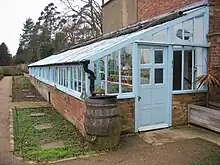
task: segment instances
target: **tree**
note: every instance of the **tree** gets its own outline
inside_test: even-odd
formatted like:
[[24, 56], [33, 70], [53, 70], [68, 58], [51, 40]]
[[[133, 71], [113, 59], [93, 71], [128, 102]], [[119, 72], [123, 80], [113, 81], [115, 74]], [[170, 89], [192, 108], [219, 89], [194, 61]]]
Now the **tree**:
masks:
[[61, 14], [53, 3], [49, 3], [44, 9], [41, 13], [36, 24], [30, 17], [25, 21], [21, 36], [18, 50], [16, 55], [14, 59], [16, 63], [27, 63], [34, 62], [41, 59], [49, 56], [62, 50], [72, 46], [86, 41], [99, 36], [102, 34], [101, 27], [101, 8], [98, 3], [94, 0], [80, 0], [84, 3], [82, 7], [76, 7], [74, 0], [59, 0], [65, 4], [68, 10]]
[[41, 27], [42, 33], [45, 38], [44, 37], [45, 41], [47, 41], [52, 40], [55, 36], [55, 34], [60, 27], [62, 27], [63, 24], [65, 24], [65, 19], [61, 19], [61, 14], [58, 10], [57, 12], [57, 7], [52, 3], [51, 3], [47, 5], [41, 13], [41, 15], [38, 19], [39, 23]]
[[25, 63], [26, 62], [25, 53], [24, 55], [24, 50], [21, 45], [20, 45], [18, 49], [17, 48], [17, 53], [16, 54], [13, 58], [13, 63], [16, 64]]
[[33, 31], [35, 25], [33, 20], [30, 18], [28, 18], [23, 25], [23, 30], [22, 28], [23, 33], [20, 38], [20, 46], [24, 47], [22, 48], [24, 49], [28, 49], [32, 35]]
[[54, 52], [59, 52], [59, 51], [64, 49], [68, 47], [68, 38], [65, 33], [61, 32], [57, 32], [55, 36], [55, 39], [53, 41]]
[[19, 48], [18, 49], [16, 55], [13, 59], [14, 59], [15, 63], [21, 63], [28, 62], [32, 61], [32, 59], [35, 54], [36, 57], [36, 53], [33, 49], [33, 38], [36, 37], [35, 32], [34, 34], [35, 29], [35, 25], [34, 21], [30, 18], [29, 19], [28, 17], [23, 25], [22, 33], [23, 32], [20, 36]]
[[[87, 32], [86, 34], [88, 35], [89, 33], [89, 37], [88, 39], [97, 37], [101, 35], [102, 35], [102, 26], [101, 21], [102, 15], [101, 10], [102, 12], [100, 5], [94, 0], [80, 0], [82, 1], [84, 5], [81, 7], [77, 6], [75, 2], [75, 0], [60, 0], [66, 7], [69, 10], [65, 13], [70, 17], [71, 17], [76, 20], [78, 25], [80, 25], [80, 27], [84, 33], [84, 27]], [[85, 37], [84, 35], [83, 37]]]
[[39, 59], [42, 59], [47, 57], [51, 55], [53, 55], [54, 51], [54, 48], [52, 43], [50, 42], [44, 42], [40, 43], [40, 46], [38, 52], [39, 50], [38, 54], [39, 52]]
[[0, 65], [2, 66], [6, 66], [11, 64], [11, 54], [9, 52], [7, 45], [3, 42], [0, 46]]

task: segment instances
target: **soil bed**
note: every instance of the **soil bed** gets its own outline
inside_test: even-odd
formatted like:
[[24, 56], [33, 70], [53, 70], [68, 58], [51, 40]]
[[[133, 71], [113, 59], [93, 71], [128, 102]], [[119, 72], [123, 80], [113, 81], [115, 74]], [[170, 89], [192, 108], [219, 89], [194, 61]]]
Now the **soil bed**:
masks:
[[[51, 108], [39, 108], [37, 109], [21, 109], [13, 110], [14, 127], [15, 147], [14, 145], [15, 150], [15, 154], [20, 157], [22, 157], [26, 160], [43, 161], [59, 160], [59, 159], [72, 157], [77, 156], [91, 154], [95, 152], [90, 150], [86, 146], [86, 144], [77, 131], [74, 125], [65, 120], [61, 115]], [[42, 126], [46, 123], [50, 123], [51, 127], [47, 129], [36, 129], [35, 127], [40, 125]], [[46, 114], [39, 116], [33, 116], [33, 114]], [[47, 146], [45, 150], [43, 146]], [[51, 148], [47, 148], [48, 146], [52, 146]]]
[[30, 82], [28, 78], [24, 76], [15, 76], [17, 77], [13, 77], [12, 90], [13, 99], [12, 100], [13, 102], [26, 101], [44, 101], [44, 99], [35, 88]]

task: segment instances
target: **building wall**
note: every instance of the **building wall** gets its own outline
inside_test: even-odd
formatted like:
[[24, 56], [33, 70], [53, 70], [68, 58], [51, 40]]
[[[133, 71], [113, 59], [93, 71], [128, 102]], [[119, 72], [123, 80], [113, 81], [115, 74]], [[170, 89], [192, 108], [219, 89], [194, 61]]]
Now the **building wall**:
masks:
[[102, 19], [103, 25], [103, 33], [105, 34], [119, 29], [135, 22], [137, 22], [137, 7], [136, 0], [112, 0], [110, 1], [104, 5], [103, 6], [103, 21]]
[[[220, 0], [210, 0], [210, 15], [209, 34], [208, 38], [210, 46], [209, 50], [210, 64], [212, 66], [220, 65]], [[220, 103], [220, 88], [216, 88], [210, 87], [209, 96], [211, 101]]]
[[[52, 105], [59, 113], [76, 126], [76, 127], [82, 135], [85, 135], [84, 124], [84, 116], [86, 109], [85, 102], [80, 100], [65, 93], [57, 89], [38, 80], [32, 77], [29, 78], [31, 82], [36, 88], [43, 97], [52, 104]], [[118, 100], [118, 103], [120, 112], [122, 128], [122, 132], [134, 132], [134, 108], [135, 104], [134, 99], [126, 99], [122, 100]]]
[[188, 123], [188, 104], [193, 103], [206, 101], [207, 95], [206, 93], [196, 93], [194, 94], [185, 94], [173, 95], [172, 98], [172, 125], [174, 126], [183, 125]]
[[134, 132], [135, 130], [134, 126], [135, 124], [135, 115], [134, 117], [135, 111], [135, 99], [125, 99], [123, 100], [119, 100], [119, 106], [121, 115], [122, 131], [126, 133], [127, 132]]
[[138, 21], [141, 21], [149, 19], [153, 17], [161, 15], [169, 12], [174, 10], [182, 8], [188, 5], [202, 0], [161, 0], [137, 0], [138, 12]]
[[128, 25], [139, 21], [143, 21], [151, 18], [157, 16], [173, 11], [179, 9], [196, 2], [202, 1], [204, 0], [162, 0], [164, 1], [158, 0], [111, 0], [109, 1], [103, 5], [103, 17], [102, 21], [103, 25], [103, 33], [105, 34], [115, 30], [119, 29]]

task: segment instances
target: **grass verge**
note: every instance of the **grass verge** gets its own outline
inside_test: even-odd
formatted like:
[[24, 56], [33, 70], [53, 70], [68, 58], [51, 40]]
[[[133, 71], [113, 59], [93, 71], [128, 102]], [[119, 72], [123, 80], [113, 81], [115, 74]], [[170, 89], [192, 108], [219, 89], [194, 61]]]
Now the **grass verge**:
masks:
[[33, 87], [28, 78], [24, 76], [21, 76], [17, 77], [13, 77], [13, 90], [22, 90], [20, 91], [25, 90], [31, 90]]
[[28, 77], [24, 76], [13, 76], [12, 91], [13, 99], [12, 97], [13, 102], [28, 101], [45, 101], [44, 99], [31, 83]]
[[[13, 110], [14, 126], [15, 155], [22, 157], [26, 160], [41, 161], [52, 161], [61, 159], [66, 158], [78, 156], [92, 154], [96, 152], [89, 150], [81, 137], [78, 133], [74, 125], [65, 120], [61, 115], [51, 108], [40, 108], [38, 109], [23, 109]], [[56, 141], [63, 141], [64, 145], [65, 146], [61, 148], [43, 149], [42, 150], [41, 145], [47, 143], [54, 142]], [[38, 124], [42, 124], [44, 123], [48, 123], [52, 124], [53, 128], [48, 129], [44, 130], [37, 130], [33, 127]], [[45, 113], [45, 116], [37, 117], [30, 117], [30, 114], [34, 113]]]

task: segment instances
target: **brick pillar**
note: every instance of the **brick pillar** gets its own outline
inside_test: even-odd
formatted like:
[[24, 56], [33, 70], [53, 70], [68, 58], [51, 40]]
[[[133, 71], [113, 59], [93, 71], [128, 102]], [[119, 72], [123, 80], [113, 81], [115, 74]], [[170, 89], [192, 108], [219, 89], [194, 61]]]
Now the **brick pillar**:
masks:
[[[215, 66], [220, 65], [220, 27], [220, 0], [210, 0], [210, 14], [209, 33], [208, 38], [210, 45], [209, 52], [210, 64], [211, 66]], [[210, 99], [210, 101], [220, 102], [220, 89], [210, 89], [209, 93]]]

